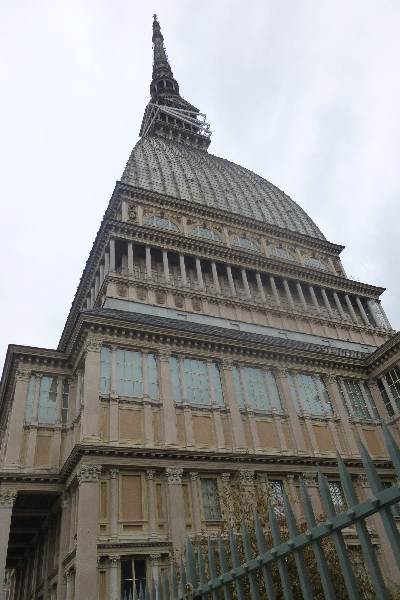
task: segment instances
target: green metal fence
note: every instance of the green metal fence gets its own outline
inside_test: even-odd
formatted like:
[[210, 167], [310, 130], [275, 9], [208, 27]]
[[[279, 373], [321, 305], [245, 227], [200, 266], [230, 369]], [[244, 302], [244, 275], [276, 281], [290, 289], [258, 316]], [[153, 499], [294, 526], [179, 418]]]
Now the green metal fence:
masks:
[[[394, 505], [400, 501], [400, 485], [385, 487], [366, 448], [360, 443], [360, 451], [365, 473], [373, 494], [367, 501], [359, 502], [350, 474], [340, 455], [337, 456], [339, 474], [348, 509], [337, 514], [329, 489], [327, 478], [319, 471], [318, 476], [319, 493], [326, 518], [324, 522], [317, 523], [315, 513], [305, 484], [301, 480], [301, 501], [307, 527], [306, 531], [300, 531], [287, 496], [284, 494], [284, 515], [286, 526], [286, 540], [282, 540], [281, 529], [275, 510], [271, 505], [268, 510], [270, 530], [267, 537], [258, 516], [254, 517], [255, 537], [251, 538], [248, 526], [243, 521], [240, 533], [232, 531], [216, 540], [208, 540], [208, 548], [197, 548], [187, 539], [185, 558], [179, 567], [174, 567], [156, 584], [151, 582], [137, 594], [134, 590], [132, 600], [184, 600], [190, 599], [213, 600], [278, 600], [294, 600], [293, 584], [289, 574], [289, 561], [294, 562], [297, 573], [298, 589], [296, 599], [302, 596], [305, 600], [316, 598], [305, 559], [305, 553], [311, 550], [320, 580], [320, 593], [318, 598], [337, 599], [334, 583], [324, 547], [324, 540], [332, 540], [348, 599], [353, 600], [365, 597], [354, 572], [354, 567], [342, 530], [353, 525], [374, 596], [380, 600], [388, 600], [392, 597], [385, 584], [374, 546], [365, 520], [372, 515], [379, 515], [394, 559], [400, 570], [400, 535], [393, 515]], [[388, 429], [384, 426], [385, 441], [398, 479], [400, 481], [400, 451]]]

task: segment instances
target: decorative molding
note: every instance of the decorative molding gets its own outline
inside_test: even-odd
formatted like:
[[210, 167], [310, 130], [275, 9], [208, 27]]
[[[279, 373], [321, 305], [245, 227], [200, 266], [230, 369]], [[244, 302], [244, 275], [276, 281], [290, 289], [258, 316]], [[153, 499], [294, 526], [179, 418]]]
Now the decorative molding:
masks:
[[28, 381], [32, 373], [31, 369], [32, 368], [27, 365], [26, 365], [19, 363], [16, 372], [15, 376], [17, 380], [22, 381]]
[[168, 485], [177, 484], [181, 485], [182, 481], [183, 469], [179, 467], [167, 467], [165, 471], [166, 473], [167, 481]]
[[101, 472], [101, 465], [93, 464], [82, 464], [79, 469], [77, 473], [77, 477], [80, 484], [90, 482], [98, 482]]
[[147, 470], [146, 471], [146, 479], [150, 481], [153, 481], [156, 474], [156, 471], [151, 469]]
[[161, 553], [151, 553], [149, 556], [150, 561], [154, 566], [159, 564], [159, 563], [161, 559]]
[[195, 482], [196, 481], [199, 479], [199, 473], [197, 472], [191, 472], [189, 473], [190, 477], [190, 480]]
[[13, 489], [1, 489], [0, 487], [0, 508], [12, 508], [15, 502], [17, 495], [17, 490]]
[[311, 472], [303, 472], [302, 474], [302, 478], [306, 487], [307, 488], [311, 488], [318, 487], [317, 478], [317, 472], [313, 472], [309, 471]]
[[118, 568], [120, 561], [121, 558], [120, 555], [111, 555], [109, 556], [110, 566], [112, 568]]
[[245, 469], [240, 469], [239, 472], [240, 483], [242, 487], [253, 486], [254, 482], [255, 472], [251, 470]]
[[85, 345], [84, 346], [84, 350], [87, 352], [100, 352], [103, 341], [103, 339], [99, 336], [89, 336], [86, 341]]
[[109, 472], [110, 474], [110, 478], [113, 479], [117, 479], [117, 478], [119, 474], [119, 469], [115, 468], [111, 468]]

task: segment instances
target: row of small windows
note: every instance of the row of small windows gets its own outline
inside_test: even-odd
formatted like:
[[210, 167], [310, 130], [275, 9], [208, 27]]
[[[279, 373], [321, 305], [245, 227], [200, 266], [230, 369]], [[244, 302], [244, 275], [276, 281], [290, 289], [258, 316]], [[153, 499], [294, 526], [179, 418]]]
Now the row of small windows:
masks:
[[[172, 231], [179, 231], [178, 226], [168, 218], [156, 215], [152, 215], [144, 219], [144, 225], [157, 227]], [[191, 235], [214, 241], [221, 242], [221, 236], [215, 231], [204, 226], [197, 226], [191, 230]], [[252, 240], [246, 237], [240, 236], [236, 236], [231, 239], [231, 246], [241, 248], [254, 252], [260, 252], [258, 245]], [[286, 248], [279, 246], [270, 247], [270, 255], [285, 260], [297, 262], [297, 258]], [[307, 255], [304, 259], [304, 265], [314, 268], [327, 271], [329, 270], [327, 266], [321, 259]]]

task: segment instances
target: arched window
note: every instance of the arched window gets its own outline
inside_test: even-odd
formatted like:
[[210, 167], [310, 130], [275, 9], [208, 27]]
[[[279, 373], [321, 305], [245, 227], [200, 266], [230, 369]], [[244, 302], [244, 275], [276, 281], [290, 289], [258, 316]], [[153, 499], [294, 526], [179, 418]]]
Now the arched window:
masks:
[[295, 261], [296, 259], [295, 258], [289, 250], [283, 247], [275, 246], [276, 247], [272, 247], [270, 252], [272, 257], [273, 256], [282, 259], [291, 261]]
[[144, 225], [148, 225], [161, 228], [168, 229], [174, 231], [178, 231], [178, 228], [176, 224], [167, 218], [155, 215], [148, 217], [144, 220]]
[[243, 237], [237, 236], [231, 239], [231, 245], [255, 252], [259, 252], [259, 250], [257, 246], [253, 241]]
[[327, 271], [328, 269], [326, 265], [323, 261], [318, 258], [312, 257], [307, 255], [304, 259], [304, 265], [307, 266], [318, 269], [322, 270]]
[[192, 235], [200, 237], [214, 241], [221, 241], [219, 234], [212, 230], [206, 227], [201, 227], [199, 226], [194, 228], [191, 232]]

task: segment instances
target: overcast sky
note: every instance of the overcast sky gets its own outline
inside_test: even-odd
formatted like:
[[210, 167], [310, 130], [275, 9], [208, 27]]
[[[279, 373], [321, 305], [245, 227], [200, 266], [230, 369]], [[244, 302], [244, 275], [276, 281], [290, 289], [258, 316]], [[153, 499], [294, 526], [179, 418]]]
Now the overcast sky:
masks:
[[152, 12], [158, 13], [171, 64], [183, 96], [207, 113], [213, 133], [210, 151], [253, 170], [283, 189], [310, 214], [330, 241], [346, 244], [342, 257], [349, 277], [387, 287], [382, 301], [395, 328], [400, 328], [399, 283], [400, 107], [400, 5], [399, 1], [252, 0], [188, 0], [141, 2], [133, 0], [0, 0], [0, 53], [1, 85], [0, 104], [1, 266], [1, 293], [0, 364], [9, 343], [56, 347], [86, 260], [115, 184], [137, 139], [143, 111], [148, 100], [152, 58], [151, 41]]

